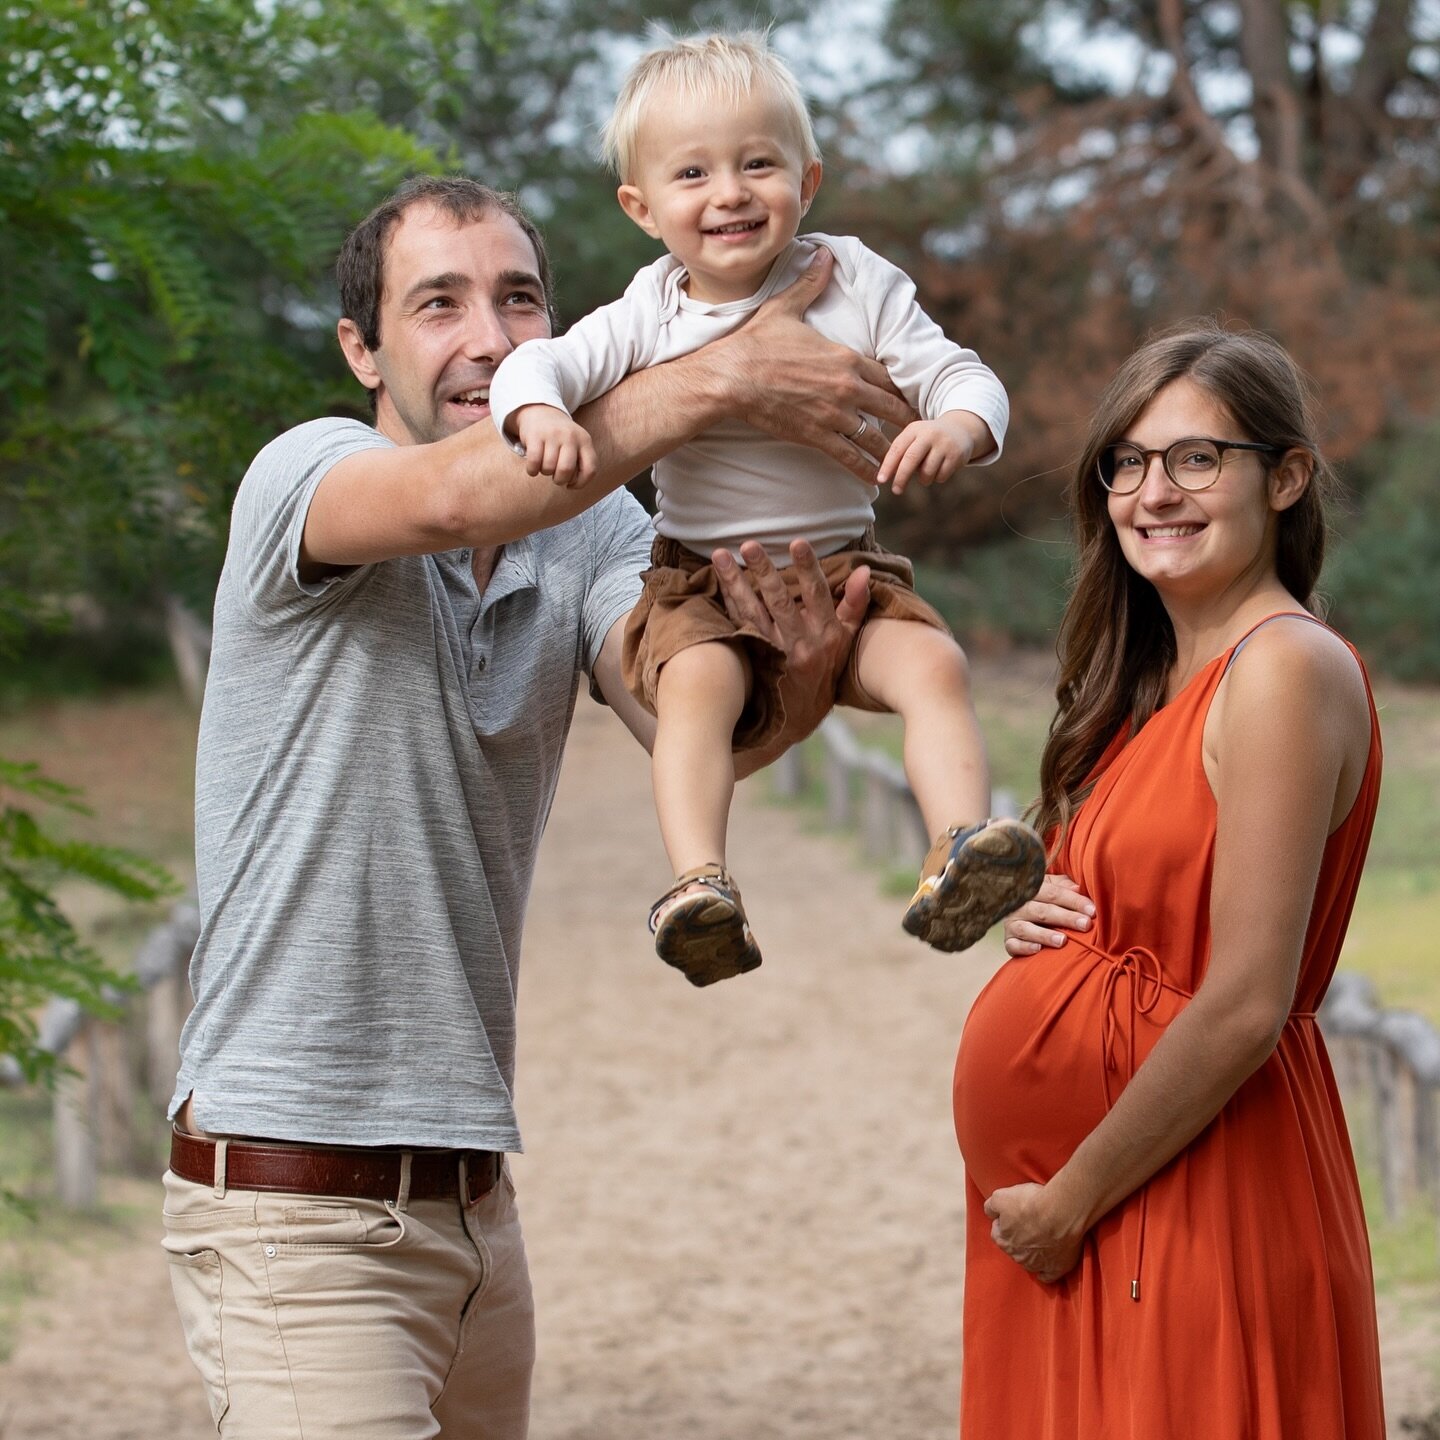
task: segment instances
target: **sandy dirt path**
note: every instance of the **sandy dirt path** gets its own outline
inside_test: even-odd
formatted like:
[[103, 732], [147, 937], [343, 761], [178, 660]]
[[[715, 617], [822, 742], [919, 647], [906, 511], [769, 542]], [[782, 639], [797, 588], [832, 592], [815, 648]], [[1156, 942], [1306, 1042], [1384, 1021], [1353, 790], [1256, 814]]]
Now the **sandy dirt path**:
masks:
[[[655, 959], [643, 924], [647, 903], [666, 881], [643, 757], [598, 708], [582, 702], [531, 905], [522, 981], [519, 1101], [529, 1152], [515, 1163], [540, 1317], [532, 1440], [943, 1440], [956, 1430], [962, 1264], [962, 1175], [948, 1115], [950, 1063], [966, 1007], [999, 959], [998, 947], [952, 959], [930, 953], [899, 932], [900, 902], [883, 896], [843, 839], [809, 833], [797, 814], [763, 805], [759, 782], [742, 787], [733, 825], [732, 860], [767, 959], [760, 972], [698, 992]], [[0, 1437], [9, 1440], [190, 1440], [213, 1432], [181, 1344], [152, 1223], [68, 1259], [26, 1314], [19, 1345], [0, 1371]], [[1385, 1321], [1392, 1411], [1419, 1410], [1427, 1382], [1412, 1328]]]

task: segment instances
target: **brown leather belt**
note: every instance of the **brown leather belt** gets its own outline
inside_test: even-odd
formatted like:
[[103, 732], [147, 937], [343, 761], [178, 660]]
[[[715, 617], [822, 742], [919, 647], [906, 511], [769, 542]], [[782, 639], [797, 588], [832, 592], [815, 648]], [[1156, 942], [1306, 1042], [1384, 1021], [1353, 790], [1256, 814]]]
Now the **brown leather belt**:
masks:
[[223, 1175], [217, 1174], [219, 1142], [172, 1128], [170, 1168], [176, 1176], [195, 1183], [229, 1189], [288, 1192], [343, 1198], [396, 1200], [401, 1192], [403, 1155], [410, 1154], [409, 1198], [414, 1199], [459, 1199], [470, 1205], [491, 1191], [498, 1182], [504, 1157], [502, 1153], [473, 1150], [416, 1150], [328, 1147], [234, 1139], [225, 1142]]

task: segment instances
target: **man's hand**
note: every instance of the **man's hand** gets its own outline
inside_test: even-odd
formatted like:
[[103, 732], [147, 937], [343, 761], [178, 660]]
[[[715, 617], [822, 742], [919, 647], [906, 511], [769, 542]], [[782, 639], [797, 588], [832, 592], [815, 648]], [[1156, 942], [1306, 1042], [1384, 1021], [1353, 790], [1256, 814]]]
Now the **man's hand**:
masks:
[[543, 474], [563, 488], [579, 488], [594, 478], [597, 466], [595, 449], [589, 433], [562, 410], [543, 404], [523, 405], [514, 412], [513, 420], [518, 438], [525, 449], [525, 470], [531, 476]]
[[827, 340], [805, 324], [802, 316], [828, 284], [834, 262], [833, 253], [821, 247], [804, 274], [793, 285], [760, 307], [751, 320], [731, 335], [707, 345], [699, 354], [718, 367], [716, 382], [723, 391], [725, 412], [771, 435], [820, 449], [865, 482], [875, 482], [877, 465], [885, 455], [889, 442], [875, 425], [861, 422], [865, 414], [901, 427], [917, 418], [891, 382], [884, 365]]
[[[849, 576], [838, 607], [833, 601], [823, 571], [807, 541], [791, 541], [790, 552], [799, 584], [799, 599], [795, 601], [762, 545], [748, 540], [740, 548], [753, 585], [727, 550], [715, 550], [712, 559], [727, 610], [735, 623], [752, 627], [786, 653], [786, 671], [779, 687], [793, 740], [809, 734], [831, 708], [835, 690], [869, 606], [869, 567], [860, 566]], [[778, 751], [751, 751], [737, 757], [743, 773], [751, 773], [778, 758]]]
[[984, 421], [969, 412], [951, 411], [932, 421], [916, 421], [907, 426], [892, 443], [875, 477], [877, 484], [890, 483], [893, 493], [902, 494], [913, 477], [925, 487], [945, 481], [978, 455], [993, 449], [993, 439]]

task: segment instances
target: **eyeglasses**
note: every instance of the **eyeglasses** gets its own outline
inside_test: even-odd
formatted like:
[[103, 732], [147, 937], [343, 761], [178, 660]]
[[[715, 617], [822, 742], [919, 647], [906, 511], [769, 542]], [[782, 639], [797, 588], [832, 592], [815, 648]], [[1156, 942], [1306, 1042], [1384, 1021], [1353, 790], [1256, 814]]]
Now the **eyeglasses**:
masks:
[[1120, 495], [1130, 494], [1139, 489], [1147, 472], [1151, 457], [1159, 455], [1169, 479], [1181, 489], [1193, 492], [1208, 489], [1218, 481], [1225, 451], [1241, 450], [1275, 454], [1283, 453], [1284, 447], [1258, 443], [1225, 441], [1202, 437], [1181, 438], [1164, 449], [1146, 449], [1127, 442], [1115, 443], [1102, 450], [1097, 461], [1097, 477], [1108, 492]]

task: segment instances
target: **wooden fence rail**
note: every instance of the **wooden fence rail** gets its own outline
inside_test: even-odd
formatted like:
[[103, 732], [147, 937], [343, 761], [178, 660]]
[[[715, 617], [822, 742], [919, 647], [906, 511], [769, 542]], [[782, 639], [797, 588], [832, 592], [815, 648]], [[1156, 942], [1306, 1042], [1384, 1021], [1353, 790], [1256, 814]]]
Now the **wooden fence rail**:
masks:
[[[74, 1000], [51, 999], [40, 1020], [40, 1045], [63, 1062], [52, 1099], [55, 1196], [65, 1206], [82, 1209], [97, 1205], [99, 1175], [103, 1169], [154, 1174], [156, 1147], [155, 1111], [168, 1105], [178, 1066], [180, 1031], [190, 1007], [188, 965], [199, 929], [199, 915], [193, 895], [175, 904], [167, 918], [149, 931], [136, 953], [132, 968], [141, 990], [111, 995], [122, 1012], [118, 1020], [89, 1016]], [[23, 1077], [11, 1056], [0, 1058], [0, 1083], [18, 1085]]]
[[[1343, 971], [1335, 976], [1319, 1016], [1360, 1157], [1379, 1174], [1385, 1214], [1391, 1221], [1423, 1204], [1440, 1220], [1440, 1032], [1417, 1013], [1380, 1009], [1372, 983], [1364, 977]], [[901, 766], [889, 756], [860, 744], [844, 721], [832, 713], [817, 731], [823, 757], [818, 766], [827, 822], [835, 828], [856, 828], [865, 858], [881, 864], [918, 865], [930, 843]], [[794, 798], [805, 792], [814, 770], [813, 747], [795, 746], [773, 768], [777, 793]], [[991, 799], [994, 814], [1018, 814], [1013, 796], [998, 790]]]

